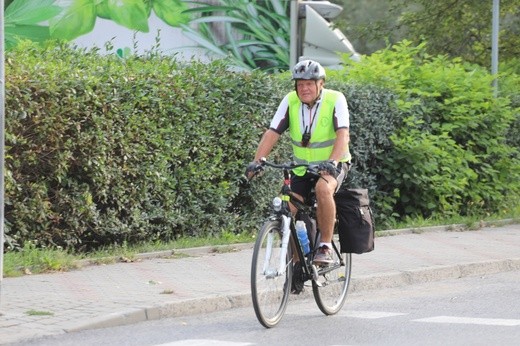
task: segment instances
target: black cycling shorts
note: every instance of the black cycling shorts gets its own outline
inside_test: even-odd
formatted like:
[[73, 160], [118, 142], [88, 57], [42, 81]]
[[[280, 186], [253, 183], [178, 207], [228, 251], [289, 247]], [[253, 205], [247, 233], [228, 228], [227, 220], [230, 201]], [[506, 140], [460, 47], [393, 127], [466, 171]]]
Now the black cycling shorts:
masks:
[[[314, 176], [307, 173], [302, 176], [298, 176], [293, 174], [291, 178], [291, 191], [301, 196], [306, 200], [307, 200], [313, 188], [315, 187], [318, 177]], [[338, 165], [340, 168], [340, 173], [337, 178], [338, 185], [336, 191], [339, 189], [342, 183], [346, 177], [349, 169], [350, 163], [341, 163], [341, 161]]]

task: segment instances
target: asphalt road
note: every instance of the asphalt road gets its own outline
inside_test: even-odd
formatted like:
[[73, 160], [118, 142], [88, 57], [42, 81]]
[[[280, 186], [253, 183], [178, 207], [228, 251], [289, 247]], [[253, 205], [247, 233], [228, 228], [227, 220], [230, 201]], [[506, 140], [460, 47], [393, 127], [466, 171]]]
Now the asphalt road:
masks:
[[290, 302], [284, 319], [275, 328], [265, 329], [257, 322], [252, 308], [239, 308], [216, 313], [167, 319], [114, 328], [85, 331], [45, 338], [17, 344], [22, 345], [158, 345], [182, 346], [217, 345], [355, 345], [363, 344], [386, 345], [517, 345], [520, 335], [520, 270], [480, 277], [470, 277], [382, 290], [369, 290], [350, 295], [344, 308], [338, 315], [326, 317], [320, 312], [312, 298]]

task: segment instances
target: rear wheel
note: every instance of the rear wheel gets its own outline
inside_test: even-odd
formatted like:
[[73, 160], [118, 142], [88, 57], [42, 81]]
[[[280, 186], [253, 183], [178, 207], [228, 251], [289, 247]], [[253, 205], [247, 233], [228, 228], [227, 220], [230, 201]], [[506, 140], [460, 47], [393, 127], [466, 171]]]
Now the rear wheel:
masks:
[[[314, 298], [318, 306], [323, 313], [327, 315], [336, 314], [343, 306], [346, 300], [351, 274], [351, 253], [340, 253], [334, 244], [333, 257], [334, 263], [327, 267], [318, 267], [318, 279], [312, 282]], [[341, 258], [344, 265], [340, 265], [340, 260]]]
[[280, 266], [282, 253], [282, 237], [283, 233], [282, 228], [281, 221], [277, 220], [270, 220], [265, 223], [259, 233], [254, 248], [251, 272], [251, 286], [253, 306], [258, 320], [265, 328], [270, 328], [276, 325], [282, 318], [286, 309], [289, 295], [292, 275], [291, 254], [290, 246], [288, 246], [287, 252], [282, 262], [285, 265], [283, 273], [278, 273]]

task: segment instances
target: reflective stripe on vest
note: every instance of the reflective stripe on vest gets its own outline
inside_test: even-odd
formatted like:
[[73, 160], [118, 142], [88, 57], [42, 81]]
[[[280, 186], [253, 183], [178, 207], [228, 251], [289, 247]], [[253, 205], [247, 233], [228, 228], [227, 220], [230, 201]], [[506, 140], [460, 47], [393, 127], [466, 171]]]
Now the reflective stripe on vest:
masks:
[[[321, 104], [315, 120], [314, 129], [307, 147], [305, 147], [301, 144], [303, 131], [300, 127], [301, 112], [300, 111], [301, 102], [295, 91], [291, 92], [288, 99], [289, 105], [289, 128], [293, 151], [295, 161], [299, 163], [316, 164], [329, 159], [332, 152], [336, 137], [333, 120], [334, 109], [339, 92], [331, 90], [323, 89], [322, 94]], [[305, 168], [299, 168], [294, 170], [295, 174], [300, 176], [305, 174]], [[350, 154], [347, 146], [346, 156], [341, 161], [346, 161], [350, 160]]]

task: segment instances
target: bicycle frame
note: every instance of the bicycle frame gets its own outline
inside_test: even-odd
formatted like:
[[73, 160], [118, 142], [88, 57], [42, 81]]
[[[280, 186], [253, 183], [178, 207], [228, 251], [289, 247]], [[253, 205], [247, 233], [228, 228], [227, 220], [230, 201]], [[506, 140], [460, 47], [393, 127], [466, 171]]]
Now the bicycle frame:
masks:
[[[290, 239], [293, 239], [295, 246], [293, 247], [296, 251], [300, 263], [305, 263], [302, 267], [306, 280], [311, 278], [316, 280], [318, 275], [321, 275], [333, 270], [338, 266], [343, 266], [344, 264], [336, 245], [333, 242], [333, 249], [338, 255], [340, 259], [340, 263], [336, 263], [330, 266], [322, 267], [318, 270], [312, 265], [312, 260], [314, 256], [320, 233], [319, 228], [316, 229], [316, 234], [315, 239], [311, 239], [313, 247], [307, 258], [305, 257], [293, 222], [295, 218], [292, 214], [288, 204], [290, 203], [300, 212], [306, 214], [311, 218], [315, 215], [312, 215], [314, 207], [307, 205], [298, 199], [292, 194], [290, 186], [291, 176], [289, 169], [283, 168], [284, 181], [281, 192], [282, 205], [280, 210], [275, 214], [275, 218], [280, 219], [282, 226], [283, 233], [282, 242], [282, 253], [277, 271], [277, 273], [266, 273], [266, 265], [264, 265], [264, 274], [269, 275], [284, 275], [288, 264], [286, 261], [288, 248]], [[270, 253], [266, 254], [266, 263], [269, 263]]]

